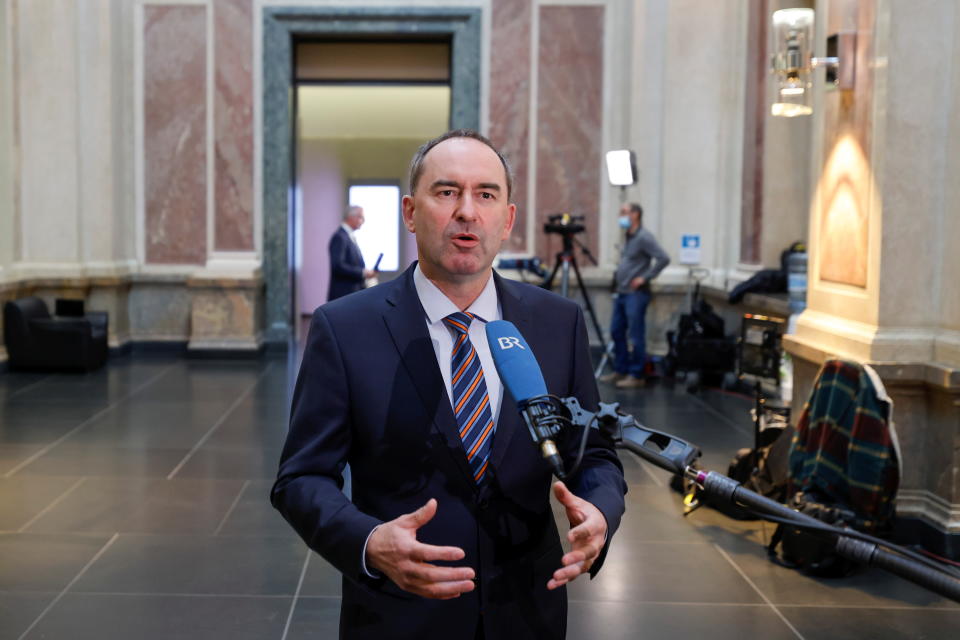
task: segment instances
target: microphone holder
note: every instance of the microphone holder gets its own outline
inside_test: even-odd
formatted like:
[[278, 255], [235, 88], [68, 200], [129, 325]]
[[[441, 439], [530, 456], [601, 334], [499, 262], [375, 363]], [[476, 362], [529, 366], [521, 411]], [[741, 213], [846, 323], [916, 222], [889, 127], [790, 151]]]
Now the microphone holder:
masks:
[[627, 449], [647, 461], [674, 474], [689, 478], [702, 488], [707, 496], [752, 510], [760, 517], [789, 522], [791, 526], [829, 532], [835, 542], [835, 553], [859, 563], [883, 569], [956, 602], [960, 602], [960, 579], [945, 570], [938, 570], [905, 555], [897, 545], [881, 541], [873, 542], [862, 538], [868, 537], [828, 524], [747, 489], [732, 479], [720, 473], [695, 469], [692, 465], [701, 454], [699, 448], [677, 437], [644, 427], [631, 416], [619, 412], [619, 403], [600, 403], [597, 413], [586, 412], [575, 398], [566, 398], [561, 401], [569, 412], [571, 424], [585, 428], [596, 428], [609, 437], [617, 448]]

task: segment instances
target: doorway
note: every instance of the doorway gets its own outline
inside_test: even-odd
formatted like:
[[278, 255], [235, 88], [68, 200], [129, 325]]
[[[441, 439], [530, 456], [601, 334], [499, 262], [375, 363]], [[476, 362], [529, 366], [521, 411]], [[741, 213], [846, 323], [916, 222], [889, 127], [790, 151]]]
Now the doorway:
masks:
[[[301, 316], [309, 316], [317, 306], [326, 302], [330, 275], [329, 238], [341, 227], [343, 214], [349, 206], [362, 206], [365, 219], [364, 225], [353, 233], [368, 269], [378, 267], [377, 282], [388, 281], [404, 270], [416, 257], [415, 241], [402, 225], [399, 200], [406, 191], [406, 176], [410, 159], [421, 143], [446, 131], [450, 125], [449, 47], [431, 44], [443, 70], [430, 80], [398, 76], [395, 63], [378, 66], [381, 78], [372, 78], [366, 69], [356, 69], [356, 57], [349, 60], [356, 76], [335, 79], [297, 78], [297, 200], [294, 212], [296, 305]], [[337, 47], [325, 43], [300, 45], [297, 53], [318, 47], [334, 59], [344, 55], [343, 50], [385, 49], [393, 62], [422, 48], [419, 43], [362, 43], [350, 42]], [[364, 56], [374, 65], [380, 64], [377, 56]]]
[[262, 124], [257, 145], [262, 162], [258, 183], [262, 191], [263, 273], [265, 284], [265, 341], [280, 348], [287, 348], [300, 315], [295, 299], [296, 283], [295, 242], [296, 158], [294, 50], [299, 41], [311, 38], [371, 39], [440, 38], [449, 41], [450, 128], [480, 128], [481, 25], [482, 9], [466, 7], [271, 7], [261, 7], [262, 101], [258, 106]]

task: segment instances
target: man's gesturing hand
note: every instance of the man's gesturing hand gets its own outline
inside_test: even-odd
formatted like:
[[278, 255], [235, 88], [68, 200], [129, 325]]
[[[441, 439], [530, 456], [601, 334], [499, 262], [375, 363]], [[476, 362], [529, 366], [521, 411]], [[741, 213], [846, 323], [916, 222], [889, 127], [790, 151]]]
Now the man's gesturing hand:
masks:
[[416, 531], [433, 518], [437, 510], [437, 501], [431, 498], [425, 505], [412, 513], [406, 514], [381, 525], [371, 534], [367, 544], [367, 565], [378, 570], [386, 575], [404, 590], [427, 598], [450, 599], [473, 590], [474, 569], [467, 567], [442, 567], [431, 564], [432, 561], [456, 561], [464, 558], [464, 551], [456, 547], [441, 547], [417, 542]]
[[606, 519], [596, 506], [572, 494], [562, 481], [553, 484], [555, 497], [564, 506], [571, 528], [567, 536], [573, 547], [561, 560], [563, 567], [554, 572], [553, 577], [547, 584], [548, 589], [555, 589], [573, 580], [589, 570], [602, 549], [606, 539], [607, 529]]

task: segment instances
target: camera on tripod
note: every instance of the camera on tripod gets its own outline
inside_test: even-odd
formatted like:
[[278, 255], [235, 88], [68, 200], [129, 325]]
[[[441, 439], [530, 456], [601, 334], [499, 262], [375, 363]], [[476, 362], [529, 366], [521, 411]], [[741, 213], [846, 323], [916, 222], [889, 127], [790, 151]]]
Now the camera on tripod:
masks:
[[544, 225], [544, 232], [549, 233], [553, 233], [568, 236], [585, 231], [586, 228], [584, 224], [585, 219], [584, 215], [575, 216], [568, 213], [561, 213], [559, 214], [549, 215]]

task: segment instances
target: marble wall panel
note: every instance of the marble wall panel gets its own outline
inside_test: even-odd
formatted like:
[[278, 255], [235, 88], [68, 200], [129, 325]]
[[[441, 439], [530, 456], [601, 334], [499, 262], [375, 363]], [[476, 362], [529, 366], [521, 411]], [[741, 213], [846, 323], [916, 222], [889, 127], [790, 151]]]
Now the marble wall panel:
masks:
[[875, 4], [874, 0], [843, 0], [831, 3], [827, 17], [827, 33], [857, 32], [856, 76], [854, 89], [829, 89], [824, 100], [824, 145], [825, 153], [819, 195], [821, 202], [819, 249], [820, 279], [862, 287], [867, 287], [867, 277], [870, 201], [873, 176], [869, 162], [872, 146], [874, 75], [873, 69]]
[[751, 6], [748, 18], [749, 45], [746, 64], [749, 71], [745, 76], [745, 98], [741, 218], [740, 241], [740, 262], [747, 264], [759, 264], [761, 260], [761, 242], [763, 203], [764, 159], [764, 126], [767, 111], [766, 90], [766, 81], [769, 65], [769, 57], [767, 53], [767, 26], [769, 13], [768, 0], [761, 0]]
[[253, 197], [253, 78], [252, 74], [253, 46], [251, 0], [217, 0], [213, 6], [214, 25], [215, 93], [214, 111], [215, 129], [215, 250], [236, 251], [250, 251], [254, 250]]
[[[600, 186], [602, 166], [602, 100], [604, 17], [605, 8], [601, 6], [544, 6], [539, 9], [536, 182], [536, 206], [533, 213], [538, 231], [546, 215], [564, 212], [586, 216], [587, 234], [580, 237], [594, 254], [598, 254]], [[536, 254], [552, 262], [553, 256], [561, 247], [560, 237], [553, 234], [546, 236], [537, 231]]]
[[144, 106], [144, 178], [146, 263], [203, 264], [206, 260], [207, 231], [206, 104], [206, 8], [194, 6], [164, 6], [146, 5], [144, 9]]
[[517, 204], [517, 217], [513, 233], [503, 247], [504, 251], [526, 252], [528, 211], [527, 191], [529, 147], [530, 63], [532, 3], [527, 0], [494, 0], [492, 9], [489, 120], [489, 137], [506, 156], [514, 171], [512, 201]]
[[131, 339], [141, 341], [186, 341], [190, 338], [191, 300], [191, 293], [181, 282], [161, 283], [133, 283], [129, 293], [129, 330]]
[[79, 257], [78, 228], [78, 198], [80, 185], [78, 175], [77, 81], [78, 62], [74, 53], [77, 42], [75, 22], [77, 9], [74, 3], [59, 0], [50, 2], [18, 2], [9, 15], [16, 34], [16, 66], [13, 70], [15, 81], [14, 141], [20, 148], [14, 160], [14, 175], [19, 174], [19, 205], [20, 261], [39, 263], [75, 262]]

